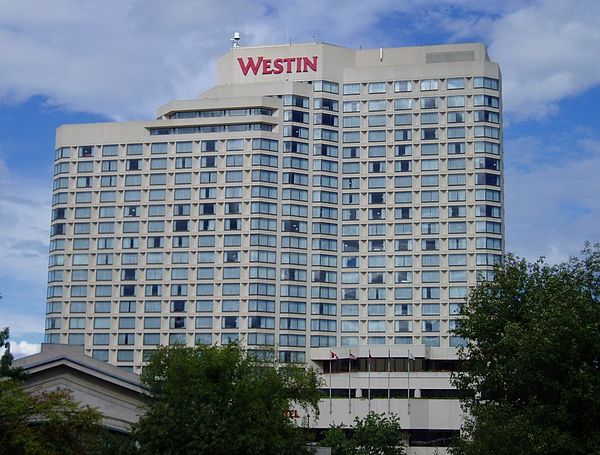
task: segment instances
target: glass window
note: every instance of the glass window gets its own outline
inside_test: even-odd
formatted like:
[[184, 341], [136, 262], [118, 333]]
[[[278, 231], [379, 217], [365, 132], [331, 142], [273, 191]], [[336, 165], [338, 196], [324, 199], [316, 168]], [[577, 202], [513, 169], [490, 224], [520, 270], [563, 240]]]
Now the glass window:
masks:
[[386, 108], [386, 100], [369, 100], [368, 103], [368, 108], [369, 112], [380, 111], [384, 111]]
[[421, 131], [421, 139], [424, 140], [437, 140], [439, 137], [439, 132], [438, 128], [422, 128]]
[[[336, 112], [340, 111], [339, 110], [339, 105], [338, 101], [326, 98], [315, 98], [314, 103], [314, 108]], [[332, 117], [337, 117], [335, 116], [329, 116]]]
[[394, 109], [397, 110], [410, 110], [412, 107], [412, 99], [410, 98], [400, 98], [402, 99], [398, 99], [394, 100]]
[[360, 102], [358, 101], [344, 101], [343, 104], [343, 112], [345, 113], [356, 112], [360, 112]]
[[304, 108], [309, 108], [309, 98], [297, 95], [284, 95], [283, 98], [283, 105], [286, 106], [294, 106]]
[[346, 95], [356, 95], [360, 94], [360, 84], [358, 83], [350, 83], [348, 84], [344, 84], [343, 87], [343, 94]]
[[438, 320], [423, 320], [422, 323], [422, 331], [425, 332], [439, 332], [440, 330], [440, 321]]
[[384, 130], [376, 130], [374, 131], [372, 130], [368, 132], [368, 141], [371, 142], [385, 142], [386, 138], [386, 131]]
[[447, 81], [447, 89], [449, 90], [460, 89], [464, 89], [465, 87], [465, 79], [462, 77], [458, 78], [448, 78]]
[[463, 127], [448, 127], [447, 131], [447, 135], [448, 139], [464, 138], [465, 136], [465, 128]]
[[447, 106], [448, 108], [459, 107], [464, 107], [465, 105], [465, 97], [461, 95], [459, 96], [448, 96], [447, 99]]
[[424, 80], [420, 80], [420, 90], [423, 91], [430, 91], [437, 90], [438, 88], [438, 80], [436, 79], [428, 79]]
[[[436, 112], [433, 112], [429, 113], [422, 113], [421, 116], [421, 124], [437, 124], [438, 122], [438, 113]], [[408, 114], [403, 114], [406, 115], [410, 115]]]
[[435, 171], [439, 169], [439, 161], [436, 159], [423, 159], [421, 165], [421, 170], [424, 171]]
[[141, 155], [143, 152], [143, 145], [141, 144], [128, 144], [126, 147], [126, 154], [129, 155]]
[[440, 304], [438, 303], [423, 303], [421, 309], [422, 307], [421, 311], [423, 316], [435, 316], [440, 314]]
[[117, 156], [118, 154], [118, 145], [106, 145], [102, 146], [102, 155], [103, 157], [110, 156]]
[[360, 116], [347, 116], [343, 117], [343, 124], [344, 128], [357, 127], [361, 126], [360, 125]]
[[499, 90], [499, 83], [498, 79], [491, 78], [487, 77], [475, 77], [473, 80], [473, 87], [476, 88], [484, 88], [494, 90]]
[[412, 138], [412, 130], [410, 129], [398, 129], [394, 131], [394, 140], [397, 141], [410, 141]]
[[408, 92], [412, 91], [412, 81], [396, 81], [394, 84], [394, 91], [397, 92]]
[[326, 92], [335, 94], [339, 94], [339, 84], [334, 82], [322, 80], [320, 81], [313, 81], [313, 91], [318, 92]]
[[229, 151], [239, 151], [243, 150], [243, 147], [244, 143], [243, 139], [228, 139], [226, 143], [226, 150]]
[[463, 158], [450, 158], [449, 160], [448, 158], [447, 166], [449, 170], [464, 170], [466, 165], [466, 160]]
[[191, 153], [192, 151], [193, 144], [190, 140], [185, 142], [177, 142], [176, 145], [176, 153]]
[[395, 321], [394, 322], [394, 331], [397, 332], [412, 332], [412, 321], [408, 320], [397, 320]]
[[151, 144], [151, 153], [152, 155], [159, 154], [166, 154], [168, 150], [168, 143], [155, 143]]
[[386, 91], [386, 83], [384, 82], [372, 82], [368, 84], [368, 93], [371, 94], [376, 94], [385, 93]]
[[370, 115], [368, 118], [368, 123], [369, 127], [381, 127], [386, 125], [386, 116], [384, 115]]
[[438, 107], [438, 98], [434, 97], [424, 97], [420, 99], [421, 110], [422, 109], [434, 109]]

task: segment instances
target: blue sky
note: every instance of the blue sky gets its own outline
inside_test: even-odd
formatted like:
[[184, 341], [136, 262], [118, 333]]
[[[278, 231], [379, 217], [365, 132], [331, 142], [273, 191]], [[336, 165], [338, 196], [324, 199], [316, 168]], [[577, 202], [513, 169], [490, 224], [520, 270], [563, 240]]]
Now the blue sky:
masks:
[[47, 253], [55, 128], [60, 124], [153, 118], [156, 107], [172, 99], [193, 98], [214, 83], [215, 58], [228, 50], [232, 31], [241, 31], [243, 44], [250, 45], [308, 42], [314, 39], [349, 47], [384, 47], [478, 41], [486, 43], [491, 57], [501, 65], [504, 80], [506, 209], [507, 250], [530, 259], [544, 256], [553, 263], [578, 253], [585, 241], [600, 242], [600, 45], [600, 3], [596, 0], [450, 0], [290, 1], [114, 0], [80, 2], [76, 0], [3, 0], [0, 4], [0, 293], [0, 327], [10, 326], [15, 353], [34, 353], [43, 337]]

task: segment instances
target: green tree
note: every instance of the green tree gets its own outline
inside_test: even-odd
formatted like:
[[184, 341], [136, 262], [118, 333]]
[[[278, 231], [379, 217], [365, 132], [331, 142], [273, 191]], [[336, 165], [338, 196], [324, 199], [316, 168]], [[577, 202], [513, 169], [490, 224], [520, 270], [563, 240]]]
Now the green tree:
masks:
[[365, 418], [355, 417], [355, 424], [352, 436], [348, 438], [343, 426], [332, 425], [319, 445], [323, 447], [330, 447], [333, 455], [403, 455], [405, 446], [404, 437], [401, 429], [399, 417], [394, 414], [388, 415], [369, 412]]
[[354, 444], [360, 454], [369, 455], [400, 455], [404, 454], [404, 439], [401, 431], [400, 420], [398, 416], [394, 414], [389, 415], [379, 414], [371, 412], [363, 419], [355, 418], [355, 425], [353, 439]]
[[351, 440], [348, 438], [345, 426], [341, 425], [331, 425], [326, 433], [324, 439], [318, 444], [322, 447], [329, 447], [331, 450], [331, 455], [346, 455], [353, 454], [355, 450]]
[[9, 333], [9, 328], [5, 328], [0, 331], [0, 349], [5, 349], [0, 359], [0, 378], [24, 379], [25, 375], [22, 369], [13, 367], [12, 365], [14, 358], [10, 350]]
[[143, 371], [142, 380], [149, 388], [153, 396], [148, 404], [147, 412], [134, 428], [134, 435], [140, 445], [141, 453], [182, 454], [299, 454], [307, 452], [307, 434], [287, 414], [293, 406], [300, 406], [316, 414], [318, 410], [320, 378], [315, 370], [296, 367], [277, 368], [276, 363], [249, 355], [236, 343], [223, 347], [196, 347], [172, 346], [159, 348]]
[[69, 390], [62, 389], [34, 394], [25, 393], [14, 379], [0, 382], [0, 454], [72, 454], [95, 453], [99, 450], [99, 439], [101, 414], [95, 409], [81, 406], [73, 400]]
[[27, 393], [22, 388], [25, 375], [22, 370], [12, 366], [12, 358], [8, 341], [9, 333], [8, 328], [0, 331], [0, 346], [4, 346], [5, 350], [0, 363], [0, 454], [13, 455], [26, 454], [37, 455], [101, 453], [108, 448], [101, 438], [102, 432], [100, 425], [102, 414], [88, 406], [81, 406], [73, 400], [70, 390], [62, 389], [38, 393]]
[[509, 256], [495, 271], [495, 280], [481, 283], [472, 291], [463, 312], [464, 317], [456, 334], [468, 340], [467, 345], [460, 350], [461, 368], [453, 377], [454, 386], [467, 392], [462, 403], [469, 416], [462, 429], [462, 436], [453, 454], [600, 454], [600, 247], [587, 244], [581, 256], [558, 265], [548, 265], [542, 260], [532, 263]]

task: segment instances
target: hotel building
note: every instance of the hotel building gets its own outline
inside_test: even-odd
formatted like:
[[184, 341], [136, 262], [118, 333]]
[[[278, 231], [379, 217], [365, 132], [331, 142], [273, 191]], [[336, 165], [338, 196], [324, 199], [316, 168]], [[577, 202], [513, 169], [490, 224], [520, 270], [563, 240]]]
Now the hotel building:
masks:
[[372, 410], [398, 412], [414, 446], [442, 443], [460, 427], [460, 406], [448, 379], [462, 340], [453, 335], [467, 290], [489, 274], [503, 252], [502, 129], [500, 73], [481, 43], [360, 50], [316, 44], [234, 48], [217, 62], [217, 85], [194, 99], [173, 101], [159, 108], [155, 120], [62, 126], [57, 130], [45, 342], [83, 345], [87, 355], [138, 373], [147, 354], [160, 344], [223, 344], [237, 339], [251, 350], [274, 349], [281, 362], [304, 362], [323, 370], [327, 390], [317, 427], [326, 428], [331, 421], [351, 423], [354, 416]]

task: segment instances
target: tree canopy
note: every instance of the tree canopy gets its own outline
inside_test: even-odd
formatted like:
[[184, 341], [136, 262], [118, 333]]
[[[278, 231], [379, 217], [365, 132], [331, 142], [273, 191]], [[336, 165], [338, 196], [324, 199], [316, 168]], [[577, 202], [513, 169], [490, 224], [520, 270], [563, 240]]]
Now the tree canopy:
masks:
[[12, 365], [14, 358], [10, 350], [9, 333], [9, 328], [0, 329], [0, 349], [5, 349], [0, 359], [0, 378], [23, 379], [25, 378], [25, 374], [23, 373], [22, 369], [13, 367]]
[[37, 393], [27, 393], [22, 388], [26, 376], [22, 370], [12, 366], [12, 357], [8, 340], [9, 334], [8, 328], [0, 331], [0, 346], [5, 346], [5, 351], [0, 361], [0, 455], [8, 454], [13, 455], [25, 454], [32, 455], [116, 453], [113, 450], [116, 446], [100, 426], [102, 416], [100, 412], [88, 406], [81, 406], [73, 400], [71, 392], [65, 389], [58, 389]]
[[279, 368], [275, 362], [248, 355], [237, 343], [222, 347], [210, 346], [195, 347], [173, 346], [159, 348], [143, 371], [142, 380], [152, 393], [146, 413], [134, 428], [134, 435], [140, 446], [140, 453], [183, 454], [299, 454], [307, 452], [307, 436], [305, 431], [297, 426], [289, 412], [295, 405], [310, 410], [315, 416], [318, 410], [320, 380], [317, 371], [294, 366]]
[[469, 341], [459, 354], [462, 367], [453, 377], [454, 386], [467, 392], [462, 403], [469, 416], [463, 428], [463, 435], [453, 453], [466, 455], [488, 453], [501, 454], [600, 454], [600, 247], [587, 244], [580, 258], [573, 258], [559, 265], [548, 265], [542, 260], [532, 263], [510, 256], [496, 269], [494, 281], [480, 283], [471, 293], [463, 312], [464, 318], [455, 333]]
[[328, 430], [320, 444], [323, 447], [330, 447], [333, 455], [403, 455], [405, 446], [404, 436], [401, 430], [399, 417], [395, 414], [387, 415], [370, 412], [363, 418], [355, 417], [355, 427], [350, 438], [344, 426], [334, 425]]

